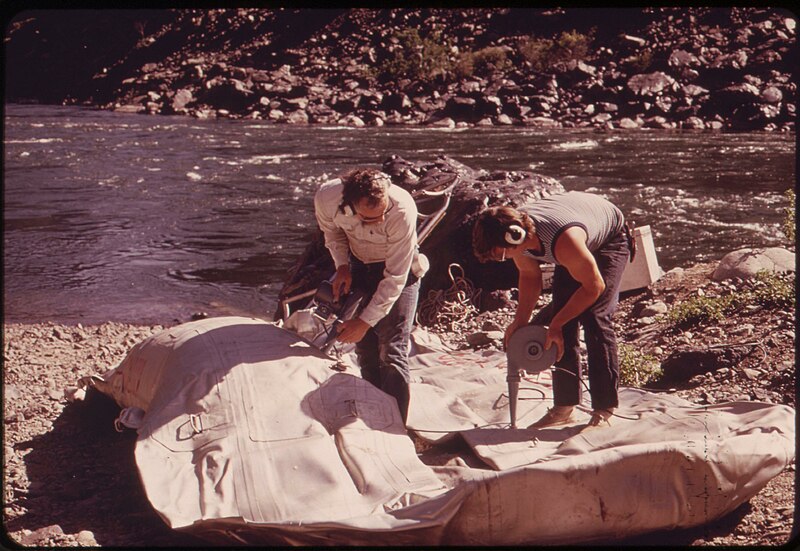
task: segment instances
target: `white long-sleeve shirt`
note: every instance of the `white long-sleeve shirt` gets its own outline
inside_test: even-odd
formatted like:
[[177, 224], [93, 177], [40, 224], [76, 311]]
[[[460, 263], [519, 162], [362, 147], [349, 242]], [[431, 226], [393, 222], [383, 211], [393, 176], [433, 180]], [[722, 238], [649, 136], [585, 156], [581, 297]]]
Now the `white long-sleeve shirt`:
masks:
[[414, 200], [407, 191], [395, 184], [388, 187], [388, 207], [382, 222], [364, 224], [355, 213], [343, 213], [340, 209], [343, 185], [340, 179], [334, 179], [323, 184], [316, 193], [314, 201], [316, 218], [336, 267], [348, 264], [350, 252], [363, 263], [385, 262], [383, 277], [369, 303], [358, 317], [371, 326], [387, 315], [403, 290], [410, 270], [419, 278], [426, 272], [426, 260], [420, 261], [417, 246], [416, 224], [418, 212]]

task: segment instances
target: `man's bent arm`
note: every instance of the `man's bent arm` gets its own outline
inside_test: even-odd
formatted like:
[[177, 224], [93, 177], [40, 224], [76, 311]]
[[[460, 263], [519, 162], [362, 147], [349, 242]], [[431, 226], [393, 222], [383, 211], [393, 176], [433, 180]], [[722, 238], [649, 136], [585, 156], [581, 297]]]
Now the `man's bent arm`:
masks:
[[585, 245], [586, 235], [585, 231], [579, 227], [571, 227], [560, 236], [555, 246], [558, 262], [565, 267], [571, 275], [580, 285], [563, 307], [553, 317], [550, 326], [558, 328], [563, 327], [566, 323], [580, 315], [595, 303], [605, 289], [605, 284], [596, 262], [592, 254]]

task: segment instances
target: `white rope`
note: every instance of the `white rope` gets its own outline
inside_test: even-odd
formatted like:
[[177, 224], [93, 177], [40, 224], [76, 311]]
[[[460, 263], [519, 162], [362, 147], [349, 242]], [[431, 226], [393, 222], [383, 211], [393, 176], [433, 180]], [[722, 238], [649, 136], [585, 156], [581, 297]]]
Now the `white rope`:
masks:
[[[471, 281], [464, 277], [464, 270], [458, 263], [453, 263], [448, 266], [448, 274], [452, 283], [451, 287], [446, 290], [430, 290], [427, 297], [420, 302], [417, 315], [417, 323], [424, 326], [452, 332], [467, 329], [465, 321], [468, 316], [478, 314], [475, 306], [478, 302], [481, 290], [475, 289]], [[460, 271], [461, 276], [454, 276], [453, 271], [454, 267]]]

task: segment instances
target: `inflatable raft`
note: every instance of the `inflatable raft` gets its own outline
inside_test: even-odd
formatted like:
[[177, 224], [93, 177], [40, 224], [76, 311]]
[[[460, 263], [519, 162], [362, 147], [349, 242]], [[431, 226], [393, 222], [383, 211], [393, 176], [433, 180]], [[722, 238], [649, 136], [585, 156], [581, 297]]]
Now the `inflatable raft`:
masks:
[[[470, 545], [569, 544], [628, 537], [658, 530], [702, 525], [727, 514], [752, 497], [795, 459], [794, 410], [786, 406], [753, 402], [698, 406], [670, 395], [623, 388], [613, 426], [580, 433], [582, 423], [538, 430], [509, 428], [505, 354], [495, 351], [448, 351], [422, 330], [414, 333], [411, 398], [407, 433], [394, 400], [359, 377], [351, 361], [339, 364], [281, 325], [254, 318], [222, 317], [191, 322], [168, 329], [136, 345], [117, 368], [91, 380], [93, 386], [123, 407], [119, 421], [139, 431], [134, 456], [148, 500], [169, 526], [221, 544], [364, 545]], [[551, 380], [545, 372], [535, 380], [523, 379], [517, 413], [519, 427], [527, 426], [552, 404]], [[417, 453], [410, 432], [434, 446], [457, 437], [469, 444], [470, 458], [456, 458], [443, 465], [427, 465]]]

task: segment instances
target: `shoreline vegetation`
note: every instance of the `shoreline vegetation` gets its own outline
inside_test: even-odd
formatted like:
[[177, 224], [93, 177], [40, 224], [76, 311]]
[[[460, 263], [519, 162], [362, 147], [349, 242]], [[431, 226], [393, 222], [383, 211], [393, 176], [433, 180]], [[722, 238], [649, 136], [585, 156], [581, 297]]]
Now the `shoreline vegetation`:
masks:
[[260, 120], [277, 123], [353, 126], [415, 125], [445, 128], [507, 126], [535, 128], [670, 129], [713, 131], [795, 131], [796, 85], [792, 75], [797, 64], [796, 17], [790, 10], [750, 7], [707, 8], [665, 7], [649, 8], [318, 9], [45, 10], [19, 13], [9, 24], [6, 37], [7, 101], [89, 106], [132, 113]]

